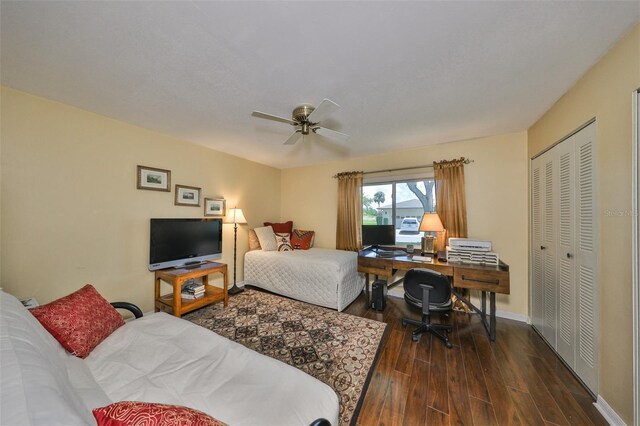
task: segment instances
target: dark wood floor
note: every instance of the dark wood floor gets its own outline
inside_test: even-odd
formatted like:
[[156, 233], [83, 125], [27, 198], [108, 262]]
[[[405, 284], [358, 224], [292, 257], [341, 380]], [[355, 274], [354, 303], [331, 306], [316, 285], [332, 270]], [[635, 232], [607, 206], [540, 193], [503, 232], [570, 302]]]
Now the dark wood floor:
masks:
[[455, 326], [450, 338], [454, 346], [449, 350], [438, 340], [426, 334], [416, 343], [411, 340], [412, 326], [402, 327], [400, 318], [407, 316], [419, 319], [420, 314], [408, 309], [403, 299], [389, 297], [387, 306], [383, 314], [366, 308], [364, 293], [344, 312], [389, 323], [389, 329], [357, 420], [357, 425], [421, 425], [425, 424], [508, 425], [512, 424], [543, 425], [607, 425], [606, 421], [593, 406], [591, 396], [528, 324], [498, 318], [496, 342], [491, 344], [477, 316], [455, 312], [448, 321]]

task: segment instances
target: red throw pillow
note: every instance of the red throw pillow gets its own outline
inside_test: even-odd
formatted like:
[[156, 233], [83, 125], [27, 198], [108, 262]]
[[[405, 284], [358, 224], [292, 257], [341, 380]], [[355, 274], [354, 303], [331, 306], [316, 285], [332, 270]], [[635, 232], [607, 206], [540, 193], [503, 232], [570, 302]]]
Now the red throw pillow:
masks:
[[214, 426], [224, 426], [225, 424], [202, 412], [197, 410], [182, 406], [153, 403], [130, 401], [122, 401], [111, 404], [107, 406], [94, 409], [92, 411], [98, 426]]
[[286, 233], [291, 234], [293, 230], [293, 222], [291, 221], [290, 221], [282, 223], [278, 223], [264, 222], [263, 226], [271, 226], [273, 229], [274, 233]]
[[295, 229], [292, 233], [290, 239], [291, 246], [296, 250], [307, 250], [313, 246], [313, 242], [315, 234], [315, 231], [308, 231]]
[[76, 356], [84, 358], [102, 341], [120, 326], [124, 325], [124, 321], [121, 315], [96, 290], [92, 285], [88, 284], [75, 292], [45, 305], [31, 309], [30, 311], [44, 327], [63, 347]]

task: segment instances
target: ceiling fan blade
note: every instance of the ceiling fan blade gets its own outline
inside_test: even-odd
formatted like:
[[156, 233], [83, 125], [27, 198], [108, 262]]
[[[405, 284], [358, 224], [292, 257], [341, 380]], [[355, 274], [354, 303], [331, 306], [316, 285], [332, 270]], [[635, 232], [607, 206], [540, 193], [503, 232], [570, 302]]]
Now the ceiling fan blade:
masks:
[[291, 145], [295, 144], [302, 135], [300, 131], [301, 130], [296, 130], [284, 143], [284, 145]]
[[276, 121], [287, 123], [292, 125], [296, 125], [299, 124], [290, 119], [285, 118], [257, 111], [253, 111], [252, 116], [271, 120]]
[[334, 102], [328, 99], [324, 99], [318, 106], [316, 109], [309, 114], [308, 120], [313, 123], [320, 123], [326, 118], [334, 112], [341, 108], [340, 106]]
[[314, 130], [315, 133], [328, 138], [341, 142], [345, 142], [351, 137], [348, 135], [331, 129], [320, 127]]

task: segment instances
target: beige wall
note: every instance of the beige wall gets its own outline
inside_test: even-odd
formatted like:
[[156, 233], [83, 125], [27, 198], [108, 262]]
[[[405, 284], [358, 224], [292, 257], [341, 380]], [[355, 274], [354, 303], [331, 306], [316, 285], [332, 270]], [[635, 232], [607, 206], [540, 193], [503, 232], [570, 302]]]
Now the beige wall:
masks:
[[632, 113], [631, 93], [640, 86], [640, 26], [639, 24], [612, 49], [569, 91], [536, 123], [528, 130], [529, 148], [529, 157], [534, 155], [558, 140], [593, 117], [597, 119], [597, 145], [598, 189], [600, 224], [600, 340], [599, 393], [629, 425], [633, 420], [632, 330], [631, 247], [631, 193]]
[[282, 170], [282, 220], [292, 219], [296, 228], [316, 230], [316, 246], [334, 248], [336, 237], [337, 183], [332, 177], [335, 173], [354, 170], [376, 170], [430, 164], [434, 161], [457, 158], [462, 156], [473, 159], [475, 163], [465, 166], [469, 237], [493, 240], [495, 250], [505, 262], [510, 265], [511, 295], [498, 295], [498, 309], [528, 316], [527, 177], [527, 136], [525, 131], [473, 140], [431, 146], [417, 149], [359, 158], [313, 166]]
[[[109, 300], [126, 300], [137, 304], [146, 311], [153, 310], [153, 274], [148, 271], [149, 221], [150, 217], [203, 217], [203, 208], [174, 206], [174, 193], [136, 190], [136, 165], [144, 165], [172, 170], [172, 183], [201, 187], [203, 196], [226, 198], [228, 208], [237, 205], [242, 208], [251, 226], [261, 225], [262, 221], [278, 219], [280, 212], [280, 171], [101, 116], [6, 88], [1, 89], [1, 190], [0, 287], [18, 297], [36, 296], [41, 304], [71, 292], [90, 282]], [[233, 268], [233, 226], [224, 224], [223, 260]], [[247, 225], [239, 228], [238, 281], [242, 280], [243, 254], [247, 246]]]

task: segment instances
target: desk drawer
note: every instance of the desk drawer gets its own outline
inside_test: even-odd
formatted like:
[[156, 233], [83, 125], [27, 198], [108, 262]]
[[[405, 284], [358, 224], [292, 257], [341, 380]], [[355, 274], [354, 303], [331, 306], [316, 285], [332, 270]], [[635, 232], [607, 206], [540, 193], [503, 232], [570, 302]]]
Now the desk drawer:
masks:
[[470, 268], [465, 268], [455, 267], [454, 272], [453, 286], [457, 287], [489, 291], [497, 293], [510, 294], [509, 272], [496, 270], [478, 270]]
[[389, 259], [371, 258], [363, 257], [358, 257], [358, 272], [368, 273], [381, 276], [390, 277], [393, 275], [393, 261]]

